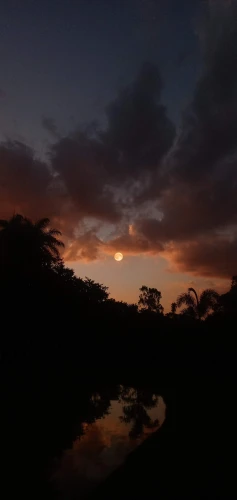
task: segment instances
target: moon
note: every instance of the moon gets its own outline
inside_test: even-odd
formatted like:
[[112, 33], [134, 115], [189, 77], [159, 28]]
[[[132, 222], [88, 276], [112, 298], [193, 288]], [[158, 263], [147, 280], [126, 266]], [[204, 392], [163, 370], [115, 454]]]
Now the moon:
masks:
[[115, 252], [114, 259], [117, 261], [121, 261], [123, 258], [123, 254], [121, 252], [117, 252], [116, 254]]

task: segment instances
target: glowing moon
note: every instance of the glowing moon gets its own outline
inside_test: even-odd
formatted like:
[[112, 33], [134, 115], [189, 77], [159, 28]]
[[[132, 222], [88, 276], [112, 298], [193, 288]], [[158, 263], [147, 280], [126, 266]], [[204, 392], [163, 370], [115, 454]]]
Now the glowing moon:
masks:
[[119, 252], [117, 252], [116, 254], [115, 252], [114, 259], [117, 261], [121, 261], [123, 258], [123, 254]]

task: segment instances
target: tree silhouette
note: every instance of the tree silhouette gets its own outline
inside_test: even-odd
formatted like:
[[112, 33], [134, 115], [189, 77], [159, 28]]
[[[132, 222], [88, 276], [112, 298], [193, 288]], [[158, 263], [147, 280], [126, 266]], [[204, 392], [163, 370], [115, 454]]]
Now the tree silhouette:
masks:
[[53, 269], [54, 271], [61, 281], [70, 285], [76, 285], [77, 283], [78, 278], [76, 277], [74, 272], [73, 269], [66, 267], [63, 260], [61, 259], [59, 259], [55, 264], [53, 267]]
[[1, 272], [7, 271], [24, 273], [28, 275], [45, 268], [50, 268], [59, 261], [59, 248], [64, 246], [62, 241], [57, 238], [62, 235], [59, 230], [49, 228], [50, 221], [47, 217], [34, 223], [29, 219], [19, 214], [17, 214], [8, 220], [0, 220], [0, 268]]
[[44, 218], [34, 223], [29, 219], [19, 214], [16, 214], [8, 220], [0, 220], [0, 276], [2, 281], [10, 292], [12, 288], [13, 284], [18, 288], [27, 290], [30, 287], [37, 287], [40, 281], [42, 284], [52, 273], [54, 267], [60, 260], [59, 249], [64, 246], [62, 241], [58, 238], [62, 233], [49, 227], [50, 219]]
[[231, 289], [232, 291], [236, 291], [237, 289], [237, 275], [236, 275], [232, 277], [231, 285]]
[[232, 278], [230, 290], [226, 293], [221, 295], [220, 299], [219, 310], [218, 312], [224, 313], [230, 316], [231, 317], [237, 313], [237, 276], [233, 276]]
[[110, 314], [118, 316], [118, 315], [123, 318], [129, 316], [127, 315], [134, 316], [137, 314], [138, 308], [137, 304], [129, 304], [123, 301], [117, 301], [113, 298], [109, 298], [106, 302], [106, 312], [110, 313]]
[[174, 316], [176, 314], [177, 306], [177, 305], [174, 301], [171, 305], [171, 312]]
[[170, 319], [174, 319], [176, 315], [177, 307], [177, 306], [176, 302], [172, 302], [174, 303], [171, 303], [171, 311], [165, 315], [167, 316], [165, 317], [168, 317]]
[[91, 278], [86, 277], [83, 281], [85, 285], [85, 289], [89, 299], [92, 303], [101, 303], [107, 300], [109, 295], [108, 291], [108, 287], [101, 284], [97, 283], [93, 280], [89, 279]]
[[156, 313], [163, 314], [164, 309], [162, 305], [161, 306], [160, 301], [162, 297], [161, 292], [159, 291], [155, 288], [147, 288], [149, 287], [143, 285], [139, 290], [140, 290], [141, 294], [139, 295], [139, 299], [138, 304], [140, 311], [147, 311]]
[[195, 288], [189, 288], [188, 291], [179, 295], [176, 303], [178, 308], [184, 305], [188, 306], [182, 310], [182, 314], [186, 314], [194, 318], [199, 319], [205, 318], [210, 312], [215, 310], [216, 305], [218, 304], [219, 298], [219, 294], [215, 290], [211, 289], [207, 289], [203, 291], [199, 298]]

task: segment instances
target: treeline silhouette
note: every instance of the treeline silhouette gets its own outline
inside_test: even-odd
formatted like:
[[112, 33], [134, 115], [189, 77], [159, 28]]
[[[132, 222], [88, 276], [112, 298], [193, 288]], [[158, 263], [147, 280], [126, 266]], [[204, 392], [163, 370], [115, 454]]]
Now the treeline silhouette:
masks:
[[[34, 222], [18, 213], [8, 220], [0, 220], [0, 249], [1, 329], [0, 362], [2, 381], [2, 450], [6, 472], [5, 476], [10, 498], [14, 489], [24, 488], [25, 496], [32, 498], [52, 497], [52, 492], [47, 490], [48, 465], [51, 459], [72, 443], [73, 439], [83, 432], [83, 422], [93, 422], [107, 413], [111, 399], [123, 397], [126, 402], [123, 420], [133, 422], [131, 436], [139, 435], [144, 425], [150, 427], [157, 424], [150, 421], [145, 410], [146, 405], [152, 407], [152, 394], [162, 394], [169, 409], [173, 407], [173, 395], [176, 391], [175, 387], [192, 375], [199, 383], [200, 365], [206, 386], [209, 372], [212, 380], [214, 369], [221, 358], [222, 368], [218, 375], [222, 381], [234, 367], [230, 354], [235, 337], [237, 318], [237, 276], [233, 276], [228, 293], [220, 295], [214, 290], [204, 290], [199, 297], [193, 287], [178, 297], [168, 313], [164, 314], [161, 291], [142, 285], [137, 305], [111, 300], [107, 287], [88, 278], [84, 279], [75, 276], [74, 271], [66, 266], [59, 253], [63, 245], [60, 232], [50, 227], [50, 222], [47, 218]], [[22, 449], [20, 460], [13, 466], [13, 448]], [[135, 388], [135, 393], [126, 392], [126, 387]], [[122, 397], [119, 388], [122, 384], [125, 388]]]
[[[95, 317], [102, 318], [107, 324], [111, 321], [115, 324], [115, 318], [123, 322], [130, 319], [142, 323], [144, 317], [146, 321], [161, 322], [199, 320], [210, 320], [210, 316], [218, 319], [227, 317], [236, 318], [237, 304], [237, 275], [232, 278], [230, 289], [227, 293], [220, 295], [214, 290], [210, 289], [204, 290], [199, 297], [195, 289], [189, 288], [187, 292], [178, 296], [176, 303], [171, 303], [171, 312], [164, 315], [164, 310], [161, 304], [162, 295], [158, 289], [141, 286], [138, 304], [128, 304], [122, 301], [117, 301], [109, 297], [108, 287], [95, 282], [89, 278], [83, 279], [76, 277], [74, 271], [66, 266], [60, 255], [59, 251], [63, 244], [60, 231], [50, 228], [50, 219], [44, 218], [34, 223], [29, 219], [18, 214], [7, 220], [0, 220], [0, 279], [3, 296], [4, 304], [14, 303], [14, 308], [25, 305], [21, 311], [25, 318], [31, 316], [33, 322], [33, 312], [29, 308], [30, 303], [34, 308], [38, 307], [37, 317], [39, 321], [39, 314], [50, 299], [51, 307], [49, 312], [57, 323], [58, 312], [54, 317], [53, 307], [57, 306], [60, 315], [68, 318], [72, 314], [88, 315], [88, 321]], [[78, 328], [82, 327], [81, 323]]]
[[[111, 299], [107, 287], [88, 278], [82, 279], [76, 276], [73, 270], [67, 267], [60, 255], [60, 250], [63, 246], [60, 231], [50, 228], [50, 222], [47, 218], [34, 222], [24, 216], [17, 214], [7, 220], [0, 220], [0, 279], [3, 319], [0, 350], [2, 363], [8, 365], [9, 360], [14, 358], [14, 366], [19, 360], [19, 356], [30, 361], [37, 359], [46, 366], [67, 366], [67, 370], [73, 370], [83, 352], [83, 362], [89, 361], [91, 366], [108, 366], [113, 372], [119, 368], [123, 359], [123, 368], [130, 370], [131, 362], [139, 364], [140, 360], [150, 356], [152, 350], [156, 351], [162, 342], [163, 348], [169, 339], [178, 337], [181, 344], [185, 338], [208, 336], [224, 330], [232, 332], [237, 320], [237, 276], [233, 276], [228, 293], [219, 295], [215, 290], [209, 289], [203, 291], [199, 297], [196, 291], [192, 288], [178, 296], [176, 303], [171, 303], [171, 311], [165, 314], [161, 303], [162, 295], [158, 289], [141, 286], [137, 305]], [[172, 355], [172, 344], [169, 343], [169, 360]], [[91, 369], [86, 376], [90, 378]]]

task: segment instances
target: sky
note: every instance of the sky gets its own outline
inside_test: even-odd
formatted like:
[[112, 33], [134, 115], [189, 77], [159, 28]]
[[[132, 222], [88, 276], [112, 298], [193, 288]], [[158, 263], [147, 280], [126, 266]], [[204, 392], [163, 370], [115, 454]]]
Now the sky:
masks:
[[[228, 286], [231, 276], [237, 273], [237, 177], [236, 162], [237, 140], [236, 132], [237, 120], [237, 9], [236, 0], [99, 0], [21, 0], [2, 0], [0, 7], [0, 55], [1, 59], [0, 102], [0, 217], [6, 218], [17, 212], [34, 219], [48, 216], [55, 227], [61, 230], [65, 244], [64, 260], [83, 278], [87, 276], [108, 286], [113, 298], [137, 303], [140, 286], [145, 285], [158, 288], [162, 294], [162, 303], [168, 311], [170, 303], [191, 284], [199, 290], [212, 287], [221, 290]], [[121, 262], [116, 262], [113, 256], [118, 250], [125, 256]]]

